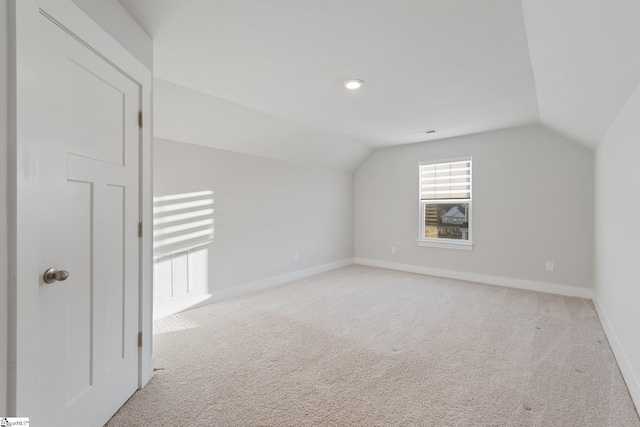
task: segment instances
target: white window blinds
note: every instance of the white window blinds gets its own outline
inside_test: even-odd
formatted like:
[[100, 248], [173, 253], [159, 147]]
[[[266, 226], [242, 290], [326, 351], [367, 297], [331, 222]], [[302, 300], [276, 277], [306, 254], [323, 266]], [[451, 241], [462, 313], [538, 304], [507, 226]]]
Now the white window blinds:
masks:
[[420, 173], [420, 192], [421, 200], [463, 199], [471, 199], [471, 159], [451, 162], [434, 163], [428, 162], [421, 162], [419, 167]]

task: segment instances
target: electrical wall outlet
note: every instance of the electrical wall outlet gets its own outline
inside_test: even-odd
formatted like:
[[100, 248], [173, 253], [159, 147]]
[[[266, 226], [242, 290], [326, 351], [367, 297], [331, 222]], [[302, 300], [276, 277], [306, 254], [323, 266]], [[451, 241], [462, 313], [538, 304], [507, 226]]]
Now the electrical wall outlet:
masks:
[[394, 247], [393, 245], [391, 248], [391, 253], [394, 254], [397, 252], [396, 249], [395, 245]]
[[295, 252], [293, 256], [293, 260], [296, 261], [300, 260], [299, 259], [299, 253], [297, 252]]
[[546, 261], [545, 266], [547, 271], [554, 271], [554, 262], [552, 261]]

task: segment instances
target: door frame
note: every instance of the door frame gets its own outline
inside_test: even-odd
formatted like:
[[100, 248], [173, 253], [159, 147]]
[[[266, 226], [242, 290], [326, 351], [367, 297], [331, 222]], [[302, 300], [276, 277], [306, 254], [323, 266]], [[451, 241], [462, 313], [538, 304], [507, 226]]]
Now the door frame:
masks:
[[36, 127], [39, 120], [37, 112], [32, 106], [36, 100], [37, 84], [29, 72], [38, 63], [33, 47], [37, 42], [38, 22], [41, 12], [54, 19], [59, 26], [88, 46], [113, 65], [138, 82], [141, 88], [142, 125], [140, 135], [140, 192], [139, 219], [142, 224], [142, 234], [139, 247], [139, 330], [142, 334], [142, 341], [138, 351], [138, 388], [144, 387], [153, 376], [154, 362], [152, 351], [152, 248], [152, 113], [151, 109], [152, 73], [138, 60], [70, 0], [9, 0], [10, 40], [10, 139], [9, 143], [10, 211], [10, 257], [8, 388], [7, 415], [28, 417], [36, 414], [39, 399], [37, 363], [38, 313], [33, 309], [38, 297], [40, 272], [34, 271], [29, 263], [25, 262], [31, 254], [20, 242], [38, 240], [30, 226], [37, 218], [21, 207], [21, 201], [29, 197], [29, 189], [35, 185], [24, 173], [30, 168], [37, 167], [38, 153], [28, 152], [22, 142], [32, 137], [30, 129]]

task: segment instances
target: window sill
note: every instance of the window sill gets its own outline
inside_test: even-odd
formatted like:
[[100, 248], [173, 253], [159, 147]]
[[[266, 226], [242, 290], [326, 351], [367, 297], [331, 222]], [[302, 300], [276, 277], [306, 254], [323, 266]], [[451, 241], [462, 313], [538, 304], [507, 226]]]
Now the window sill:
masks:
[[431, 247], [448, 249], [465, 250], [472, 250], [474, 244], [471, 242], [464, 242], [446, 241], [424, 240], [418, 240], [418, 246]]

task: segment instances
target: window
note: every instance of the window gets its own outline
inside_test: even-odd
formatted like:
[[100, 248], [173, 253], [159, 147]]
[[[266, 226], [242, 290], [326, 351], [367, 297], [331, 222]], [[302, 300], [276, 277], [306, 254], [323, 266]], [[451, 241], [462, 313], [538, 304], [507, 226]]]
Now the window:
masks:
[[461, 158], [430, 161], [421, 161], [419, 165], [420, 209], [420, 233], [418, 244], [422, 246], [429, 246], [471, 250], [472, 246], [471, 221], [472, 195], [472, 160], [470, 156]]

